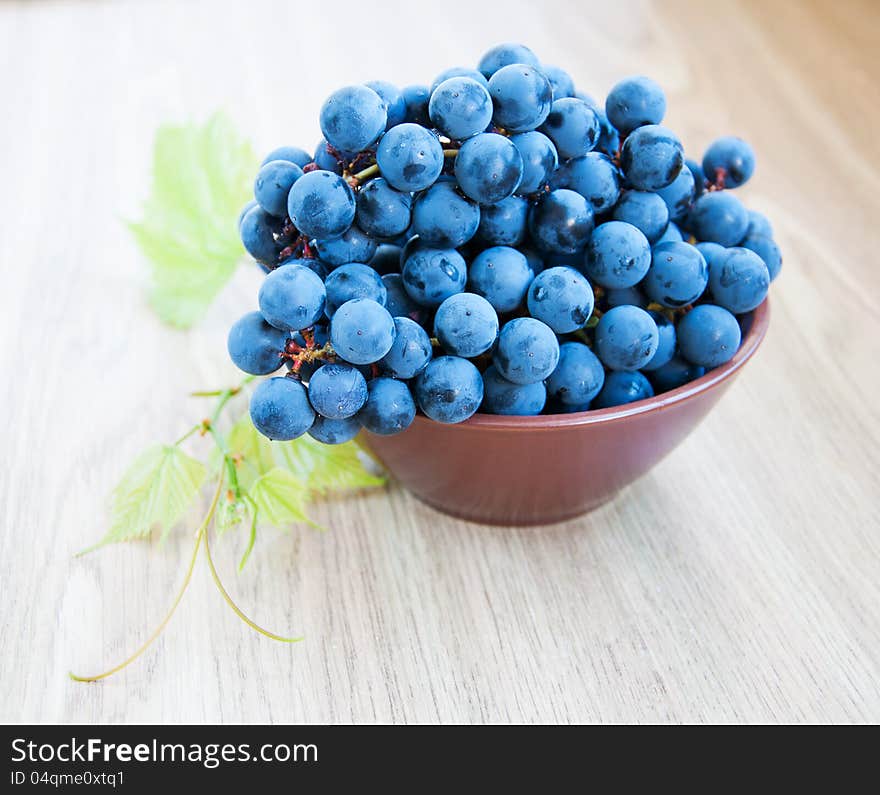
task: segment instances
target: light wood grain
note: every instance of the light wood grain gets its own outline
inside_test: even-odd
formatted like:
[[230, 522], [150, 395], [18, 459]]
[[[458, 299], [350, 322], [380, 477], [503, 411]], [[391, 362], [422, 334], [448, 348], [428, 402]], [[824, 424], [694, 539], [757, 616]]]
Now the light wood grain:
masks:
[[[0, 196], [2, 464], [0, 471], [2, 626], [1, 719], [16, 721], [438, 722], [525, 721], [880, 721], [880, 618], [878, 286], [880, 20], [877, 3], [479, 2], [439, 14], [436, 3], [244, 3], [3, 3], [0, 7]], [[261, 150], [283, 143], [314, 144], [321, 98], [340, 84], [382, 77], [401, 83], [429, 79], [445, 65], [473, 62], [488, 45], [521, 38], [599, 95], [622, 75], [647, 71], [668, 88], [670, 124], [697, 154], [716, 134], [737, 133], [754, 142], [760, 164], [746, 201], [772, 218], [786, 258], [783, 275], [773, 288], [773, 322], [763, 350], [700, 429], [656, 469], [600, 511], [567, 524], [529, 530], [482, 527], [440, 516], [397, 489], [318, 506], [316, 517], [333, 531], [264, 532], [246, 573], [234, 575], [237, 540], [220, 543], [219, 562], [234, 594], [264, 625], [305, 634], [306, 641], [290, 648], [253, 635], [224, 607], [201, 565], [190, 593], [165, 635], [137, 666], [99, 686], [77, 685], [66, 678], [67, 669], [94, 672], [132, 650], [159, 618], [179, 581], [191, 541], [183, 530], [164, 548], [130, 544], [78, 560], [71, 555], [103, 533], [107, 493], [134, 454], [153, 440], [174, 438], [203, 409], [184, 396], [190, 389], [233, 382], [224, 351], [225, 327], [253, 303], [259, 275], [242, 270], [197, 329], [185, 335], [163, 327], [145, 304], [145, 268], [119, 219], [135, 216], [147, 189], [151, 134], [161, 120], [205, 116], [223, 106]]]

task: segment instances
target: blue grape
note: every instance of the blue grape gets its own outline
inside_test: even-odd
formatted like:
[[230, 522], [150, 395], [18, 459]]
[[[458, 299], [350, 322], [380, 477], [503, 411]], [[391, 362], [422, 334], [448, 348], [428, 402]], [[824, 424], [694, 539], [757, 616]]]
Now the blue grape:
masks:
[[382, 175], [391, 186], [401, 191], [420, 191], [426, 189], [436, 181], [442, 171], [444, 159], [442, 147], [436, 135], [418, 124], [404, 123], [392, 128], [382, 138], [378, 146], [376, 158]]
[[725, 136], [714, 141], [709, 147], [704, 155], [702, 163], [702, 170], [709, 180], [725, 188], [736, 188], [747, 182], [754, 172], [755, 164], [755, 157], [754, 152], [750, 145], [742, 139], [734, 136]]
[[329, 151], [329, 144], [323, 137], [316, 147], [314, 155], [314, 161], [320, 170], [326, 170], [341, 175], [343, 171], [343, 164], [350, 162], [354, 159], [356, 153], [342, 152], [339, 153], [343, 162], [334, 154]]
[[497, 126], [515, 134], [537, 129], [545, 120], [550, 112], [553, 98], [551, 83], [539, 69], [520, 63], [515, 63], [503, 67], [495, 72], [489, 80], [488, 87], [494, 108], [492, 119]]
[[675, 356], [677, 341], [675, 324], [660, 312], [650, 311], [649, 313], [657, 326], [659, 339], [657, 349], [654, 355], [648, 363], [642, 366], [642, 371], [653, 371], [667, 364]]
[[727, 249], [719, 243], [708, 242], [700, 242], [695, 244], [696, 247], [704, 257], [710, 270], [722, 255], [726, 253]]
[[646, 399], [654, 396], [654, 391], [648, 379], [641, 373], [637, 371], [629, 371], [619, 370], [608, 373], [602, 389], [592, 404], [590, 408], [600, 409], [623, 405]]
[[590, 152], [582, 157], [573, 159], [561, 165], [553, 182], [553, 186], [571, 189], [585, 197], [596, 215], [609, 211], [618, 201], [620, 194], [619, 172], [607, 156], [597, 152]]
[[415, 403], [408, 387], [405, 383], [389, 378], [380, 377], [372, 380], [369, 384], [367, 401], [358, 415], [358, 419], [365, 429], [374, 434], [381, 435], [391, 435], [402, 432], [412, 424], [416, 413]]
[[463, 257], [454, 249], [418, 248], [406, 258], [402, 272], [404, 287], [412, 300], [425, 307], [437, 307], [449, 296], [463, 291], [467, 278], [467, 268]]
[[678, 223], [686, 218], [691, 208], [695, 197], [695, 185], [693, 175], [689, 168], [682, 168], [677, 177], [668, 186], [657, 191], [657, 193], [667, 205], [670, 220]]
[[295, 182], [288, 195], [288, 215], [298, 230], [308, 237], [321, 239], [341, 236], [351, 225], [355, 216], [355, 197], [348, 183], [338, 175], [323, 169], [306, 173]]
[[617, 83], [608, 94], [605, 105], [605, 112], [609, 120], [619, 132], [625, 135], [644, 125], [658, 125], [663, 120], [666, 110], [666, 99], [662, 88], [652, 79], [642, 76], [633, 76], [625, 79]]
[[437, 182], [417, 198], [413, 207], [412, 218], [412, 231], [419, 235], [420, 240], [430, 246], [441, 248], [457, 248], [467, 242], [475, 235], [480, 222], [480, 208], [478, 204], [458, 192], [453, 182]]
[[325, 102], [320, 111], [320, 122], [321, 130], [326, 140], [337, 149], [356, 152], [366, 149], [376, 142], [385, 130], [388, 119], [386, 104], [376, 91], [366, 86], [359, 85], [344, 87], [332, 93]]
[[682, 242], [684, 237], [679, 227], [674, 222], [670, 221], [661, 237], [656, 241], [655, 245], [657, 245], [668, 242]]
[[668, 392], [705, 375], [705, 368], [691, 363], [678, 356], [674, 356], [670, 361], [649, 373], [650, 380], [657, 393]]
[[772, 226], [766, 216], [759, 212], [754, 210], [748, 210], [749, 222], [747, 233], [747, 237], [760, 236], [774, 238]]
[[771, 281], [775, 279], [778, 275], [782, 265], [782, 254], [777, 244], [772, 238], [760, 235], [753, 235], [749, 234], [741, 243], [741, 247], [751, 250], [758, 254], [765, 263], [767, 267]]
[[499, 327], [498, 317], [494, 308], [485, 298], [473, 293], [459, 293], [446, 299], [437, 310], [434, 321], [434, 333], [443, 348], [447, 353], [465, 358], [473, 358], [491, 349], [498, 337]]
[[516, 249], [505, 246], [495, 246], [484, 250], [474, 258], [469, 268], [469, 286], [470, 291], [485, 298], [498, 313], [512, 312], [521, 304], [534, 277], [534, 273], [525, 255]]
[[405, 98], [401, 90], [390, 82], [382, 80], [368, 81], [365, 85], [377, 93], [385, 104], [387, 119], [385, 129], [389, 129], [406, 121], [407, 107]]
[[240, 221], [239, 228], [241, 239], [245, 249], [256, 260], [261, 263], [270, 264], [274, 263], [278, 256], [280, 249], [274, 235], [280, 233], [281, 229], [279, 220], [269, 214], [259, 206], [255, 206], [246, 211]]
[[431, 94], [444, 82], [452, 78], [461, 77], [466, 77], [472, 79], [484, 87], [488, 88], [488, 80], [480, 71], [466, 67], [452, 67], [445, 70], [438, 75], [431, 84], [430, 91]]
[[646, 311], [634, 306], [624, 305], [610, 309], [602, 315], [595, 329], [595, 345], [597, 354], [601, 360], [609, 369], [626, 371], [637, 370], [651, 361], [659, 346], [659, 332], [653, 318]]
[[556, 253], [574, 253], [585, 245], [593, 229], [593, 216], [592, 211], [585, 198], [578, 193], [567, 189], [556, 189], [546, 194], [530, 211], [529, 226], [533, 241], [544, 250]]
[[413, 320], [405, 316], [396, 316], [394, 320], [396, 335], [391, 348], [385, 356], [379, 362], [382, 371], [396, 378], [411, 379], [427, 366], [432, 357], [432, 347], [430, 339], [424, 328]]
[[741, 337], [741, 331], [737, 319], [728, 311], [722, 307], [709, 304], [701, 304], [690, 311], [679, 321], [677, 331], [678, 344], [683, 357], [694, 364], [707, 368], [714, 368], [730, 360], [739, 348]]
[[523, 174], [517, 190], [523, 194], [534, 193], [544, 188], [550, 181], [558, 165], [558, 155], [555, 147], [550, 139], [542, 133], [537, 131], [530, 131], [511, 136], [510, 139], [521, 155], [523, 162]]
[[547, 268], [535, 277], [528, 290], [527, 303], [530, 315], [546, 324], [557, 334], [570, 333], [584, 327], [593, 312], [594, 296], [590, 283], [575, 268], [560, 266]]
[[548, 65], [542, 65], [542, 70], [547, 77], [551, 84], [554, 100], [566, 97], [573, 97], [575, 94], [575, 87], [574, 82], [570, 74], [558, 66]]
[[605, 298], [607, 306], [611, 308], [618, 306], [630, 304], [645, 309], [649, 302], [647, 298], [639, 288], [635, 286], [626, 288], [610, 288], [605, 290]]
[[402, 91], [406, 109], [405, 122], [418, 124], [422, 126], [430, 126], [430, 120], [428, 112], [428, 107], [431, 91], [427, 86], [419, 84], [414, 84], [405, 87]]
[[584, 407], [598, 395], [604, 385], [605, 373], [602, 363], [589, 347], [579, 342], [565, 342], [560, 347], [560, 356], [558, 365], [546, 381], [548, 395], [556, 401], [569, 406]]
[[521, 385], [543, 381], [553, 372], [559, 361], [559, 344], [553, 330], [543, 322], [530, 317], [524, 317], [511, 320], [505, 324], [500, 333], [493, 361], [499, 373], [508, 380]]
[[272, 440], [287, 441], [297, 438], [307, 432], [315, 421], [315, 413], [309, 401], [305, 387], [297, 380], [287, 377], [274, 377], [260, 383], [252, 394], [250, 402], [250, 414], [254, 427], [265, 436]]
[[695, 246], [684, 242], [669, 242], [655, 246], [652, 253], [651, 266], [641, 286], [649, 298], [665, 307], [678, 308], [695, 302], [704, 293], [709, 277], [709, 271], [705, 258]]
[[335, 363], [327, 363], [313, 374], [309, 383], [308, 392], [309, 399], [317, 414], [329, 419], [344, 419], [355, 415], [365, 403], [367, 396], [367, 387], [365, 378], [359, 370], [347, 364]]
[[241, 226], [245, 215], [253, 208], [259, 206], [257, 200], [249, 200], [242, 208], [239, 214], [237, 224], [239, 230], [241, 230]]
[[518, 416], [534, 416], [540, 414], [545, 405], [547, 397], [547, 390], [543, 383], [539, 381], [531, 384], [521, 385], [510, 382], [500, 374], [495, 366], [491, 365], [481, 374], [484, 388], [483, 407], [488, 413], [499, 415]]
[[272, 161], [279, 160], [283, 160], [293, 163], [302, 168], [313, 161], [312, 155], [299, 147], [291, 146], [281, 146], [271, 151], [264, 159], [261, 164], [262, 167]]
[[415, 380], [415, 394], [419, 407], [430, 419], [444, 423], [459, 423], [471, 417], [479, 408], [483, 398], [483, 382], [479, 371], [469, 360], [454, 356], [442, 356], [432, 360]]
[[290, 189], [296, 180], [303, 175], [302, 169], [297, 165], [285, 160], [275, 160], [267, 163], [260, 168], [254, 183], [254, 194], [257, 201], [266, 212], [276, 217], [285, 218], [287, 214], [287, 199]]
[[540, 63], [536, 55], [527, 46], [517, 43], [504, 43], [495, 46], [486, 52], [481, 58], [478, 65], [478, 69], [487, 80], [501, 68], [513, 64], [524, 64], [539, 69]]
[[700, 164], [691, 159], [685, 159], [685, 167], [690, 171], [694, 179], [694, 195], [695, 199], [702, 195], [706, 189], [706, 179]]
[[393, 317], [406, 317], [423, 326], [429, 320], [429, 311], [416, 303], [410, 298], [405, 289], [402, 275], [398, 273], [390, 273], [382, 276], [382, 280], [386, 287], [387, 293], [386, 308]]
[[377, 247], [376, 252], [367, 264], [383, 276], [390, 273], [399, 273], [399, 268], [401, 247], [393, 244], [382, 244]]
[[266, 276], [259, 291], [258, 299], [260, 311], [267, 322], [279, 329], [290, 331], [298, 331], [313, 326], [323, 315], [326, 299], [325, 287], [320, 277], [311, 270], [301, 265], [291, 264], [275, 269]]
[[593, 110], [581, 100], [573, 97], [564, 97], [553, 102], [548, 116], [541, 129], [552, 141], [560, 158], [567, 159], [581, 157], [592, 151], [598, 142], [600, 131], [599, 119]]
[[278, 267], [290, 265], [299, 265], [307, 268], [317, 275], [322, 281], [329, 272], [327, 265], [321, 260], [313, 257], [303, 258], [291, 256], [278, 263]]
[[238, 368], [252, 375], [267, 375], [277, 370], [282, 364], [281, 354], [284, 350], [289, 336], [287, 332], [276, 328], [266, 322], [260, 312], [254, 311], [243, 316], [231, 328], [228, 336], [227, 347], [231, 359]]
[[387, 291], [379, 274], [372, 268], [367, 265], [359, 263], [350, 263], [336, 268], [325, 278], [326, 299], [325, 314], [331, 318], [342, 304], [357, 298], [367, 298], [384, 306], [387, 298]]
[[699, 241], [715, 242], [726, 247], [736, 246], [746, 235], [749, 223], [748, 213], [738, 198], [728, 191], [707, 192], [698, 198], [688, 219], [688, 226]]
[[350, 417], [343, 419], [329, 419], [316, 415], [315, 420], [308, 433], [311, 437], [324, 444], [334, 445], [348, 442], [355, 438], [360, 431], [362, 426], [358, 417]]
[[610, 221], [596, 227], [586, 249], [584, 264], [585, 271], [591, 280], [607, 288], [621, 288], [634, 286], [646, 275], [651, 263], [651, 249], [647, 238], [636, 226], [620, 221]]
[[371, 260], [377, 249], [378, 243], [357, 227], [353, 225], [339, 237], [315, 241], [319, 258], [329, 266], [337, 266], [355, 262], [365, 263]]
[[492, 205], [483, 206], [480, 210], [480, 220], [478, 230], [479, 239], [490, 245], [516, 246], [522, 242], [526, 235], [529, 204], [524, 197], [514, 195]]
[[657, 242], [667, 227], [669, 220], [669, 211], [665, 203], [657, 193], [644, 191], [632, 190], [624, 193], [615, 207], [613, 213], [613, 218], [618, 221], [625, 222], [634, 226], [640, 230], [651, 244]]
[[684, 164], [683, 148], [678, 138], [667, 128], [657, 125], [646, 125], [638, 128], [628, 135], [622, 146], [620, 160], [621, 168], [629, 183], [638, 190], [655, 191], [669, 186], [679, 174]]
[[454, 167], [455, 175], [463, 192], [472, 199], [481, 204], [494, 204], [512, 195], [518, 189], [523, 173], [523, 160], [516, 147], [508, 138], [494, 133], [482, 133], [469, 139], [462, 144], [456, 157]]
[[345, 303], [337, 309], [331, 321], [330, 338], [333, 348], [340, 357], [347, 362], [358, 365], [370, 364], [378, 361], [388, 353], [394, 341], [396, 330], [392, 317], [382, 305], [370, 299], [358, 298]]
[[357, 198], [357, 225], [368, 234], [380, 238], [390, 238], [402, 234], [409, 228], [412, 217], [412, 198], [409, 192], [400, 192], [393, 187], [382, 177], [371, 180], [360, 188]]
[[745, 248], [734, 247], [727, 250], [713, 265], [709, 273], [709, 285], [715, 303], [735, 314], [739, 314], [753, 310], [765, 299], [769, 288], [770, 278], [769, 270], [763, 259], [755, 252]]
[[429, 105], [429, 113], [431, 121], [438, 130], [452, 140], [464, 140], [486, 130], [492, 120], [493, 108], [492, 100], [485, 85], [469, 77], [453, 77], [441, 83], [431, 94]]

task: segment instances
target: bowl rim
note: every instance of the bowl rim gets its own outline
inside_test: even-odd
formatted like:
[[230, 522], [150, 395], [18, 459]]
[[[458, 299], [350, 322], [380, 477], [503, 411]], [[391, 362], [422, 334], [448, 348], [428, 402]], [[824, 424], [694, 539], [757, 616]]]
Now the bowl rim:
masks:
[[467, 420], [456, 424], [440, 424], [418, 413], [414, 423], [428, 423], [435, 428], [471, 430], [546, 430], [611, 422], [626, 417], [662, 410], [672, 405], [687, 401], [717, 386], [735, 374], [755, 353], [766, 335], [770, 318], [769, 298], [765, 300], [747, 315], [751, 315], [751, 323], [737, 351], [729, 361], [707, 372], [702, 376], [682, 386], [653, 397], [620, 406], [574, 413], [527, 416], [496, 415], [477, 413]]

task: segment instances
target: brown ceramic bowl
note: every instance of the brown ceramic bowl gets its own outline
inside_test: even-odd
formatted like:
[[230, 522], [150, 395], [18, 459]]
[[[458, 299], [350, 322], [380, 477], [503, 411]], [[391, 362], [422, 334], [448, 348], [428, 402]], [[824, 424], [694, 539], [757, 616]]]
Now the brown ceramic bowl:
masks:
[[770, 318], [767, 300], [742, 322], [744, 333], [741, 347], [730, 361], [681, 387], [646, 400], [607, 409], [570, 414], [517, 417], [478, 414], [458, 425], [441, 424], [418, 415], [408, 430], [396, 436], [379, 436], [363, 432], [361, 439], [405, 488], [437, 510], [462, 518], [490, 524], [513, 525], [547, 524], [571, 518], [601, 505], [648, 470], [673, 449], [697, 426], [726, 390], [742, 366], [752, 357], [765, 335]]

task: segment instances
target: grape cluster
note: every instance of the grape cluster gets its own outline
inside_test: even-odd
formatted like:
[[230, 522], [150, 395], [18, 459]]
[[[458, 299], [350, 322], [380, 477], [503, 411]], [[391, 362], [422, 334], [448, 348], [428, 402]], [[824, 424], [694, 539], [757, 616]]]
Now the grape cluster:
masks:
[[502, 44], [485, 53], [476, 68], [448, 68], [429, 86], [396, 87], [382, 80], [340, 89], [327, 98], [320, 112], [321, 139], [314, 154], [284, 146], [268, 154], [255, 178], [254, 197], [238, 218], [243, 245], [267, 273], [259, 293], [259, 311], [243, 316], [230, 331], [228, 349], [234, 363], [249, 374], [270, 375], [286, 364], [287, 374], [262, 381], [251, 397], [251, 417], [256, 427], [270, 439], [289, 440], [306, 433], [327, 444], [348, 441], [362, 429], [391, 435], [407, 428], [419, 411], [436, 422], [459, 423], [479, 411], [510, 415], [577, 412], [640, 400], [677, 387], [730, 360], [741, 342], [740, 318], [762, 302], [782, 263], [768, 219], [746, 208], [732, 191], [750, 179], [756, 162], [750, 145], [736, 137], [715, 140], [699, 163], [686, 158], [679, 138], [662, 124], [667, 104], [662, 88], [645, 76], [625, 79], [612, 88], [603, 107], [576, 88], [565, 70], [544, 64], [523, 44]]

